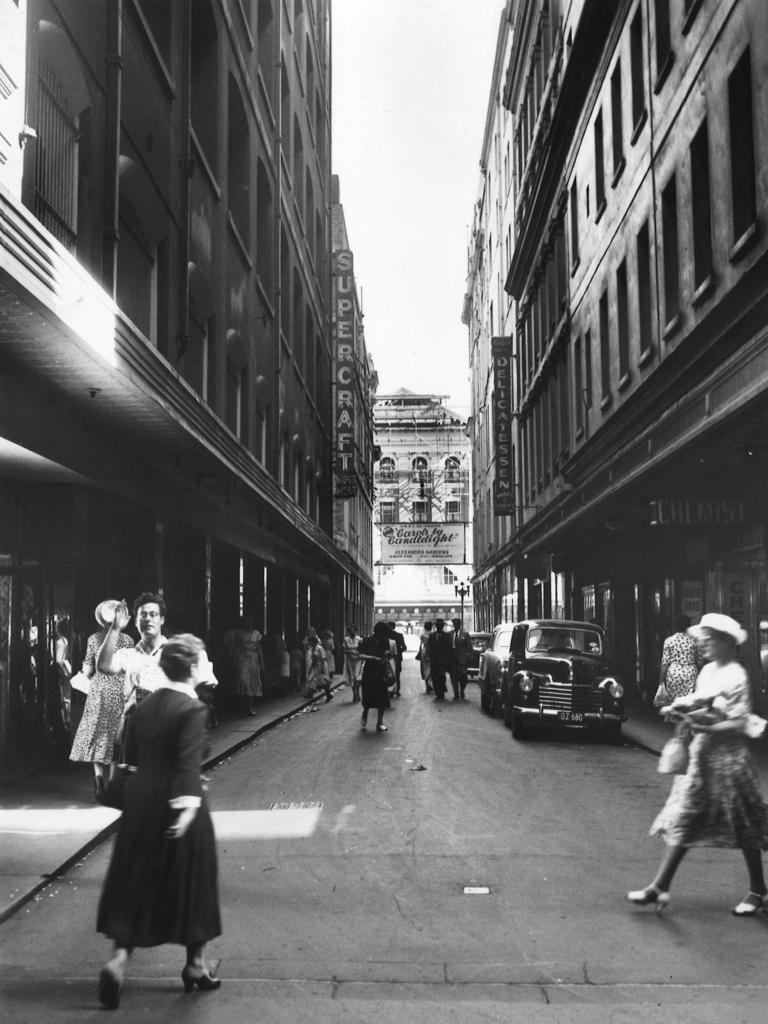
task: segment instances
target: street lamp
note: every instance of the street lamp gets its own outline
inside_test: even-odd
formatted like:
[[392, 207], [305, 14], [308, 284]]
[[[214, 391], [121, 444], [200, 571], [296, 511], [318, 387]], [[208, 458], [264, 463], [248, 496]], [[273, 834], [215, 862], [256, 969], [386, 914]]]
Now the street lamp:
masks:
[[460, 597], [461, 605], [461, 624], [463, 629], [464, 607], [464, 599], [470, 592], [469, 586], [462, 583], [454, 587], [456, 596]]

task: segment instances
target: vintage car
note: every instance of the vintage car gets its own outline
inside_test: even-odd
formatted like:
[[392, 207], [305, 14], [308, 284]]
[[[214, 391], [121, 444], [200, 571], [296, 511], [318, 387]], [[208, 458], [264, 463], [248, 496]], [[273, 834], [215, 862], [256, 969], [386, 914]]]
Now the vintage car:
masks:
[[516, 739], [522, 739], [534, 729], [543, 728], [598, 732], [606, 738], [618, 740], [626, 716], [624, 706], [624, 687], [612, 672], [607, 658], [605, 636], [601, 627], [588, 622], [540, 619], [502, 625], [495, 629], [481, 669], [481, 705], [492, 713], [498, 709]]
[[467, 667], [467, 677], [469, 681], [475, 681], [478, 679], [480, 659], [487, 646], [490, 636], [488, 632], [476, 632], [470, 631], [469, 635], [472, 643], [473, 653]]

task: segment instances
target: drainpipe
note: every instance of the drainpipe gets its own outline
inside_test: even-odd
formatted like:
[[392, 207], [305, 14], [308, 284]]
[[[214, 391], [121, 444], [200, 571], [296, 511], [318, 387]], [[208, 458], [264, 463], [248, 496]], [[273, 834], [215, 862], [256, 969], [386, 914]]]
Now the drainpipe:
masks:
[[108, 0], [107, 11], [107, 29], [106, 76], [104, 180], [103, 219], [103, 248], [102, 283], [112, 298], [116, 299], [119, 231], [119, 171], [121, 116], [121, 83], [123, 63], [122, 46], [122, 0]]
[[[188, 326], [190, 231], [190, 180], [194, 172], [194, 165], [191, 154], [191, 12], [189, 4], [183, 4], [181, 9], [182, 25], [182, 55], [181, 60], [182, 72], [180, 101], [181, 107], [181, 124], [180, 187], [179, 204], [180, 226], [178, 277], [178, 323], [176, 335], [176, 361], [182, 359], [189, 345]], [[165, 339], [166, 355], [171, 357], [169, 339]], [[214, 396], [207, 396], [210, 403]]]

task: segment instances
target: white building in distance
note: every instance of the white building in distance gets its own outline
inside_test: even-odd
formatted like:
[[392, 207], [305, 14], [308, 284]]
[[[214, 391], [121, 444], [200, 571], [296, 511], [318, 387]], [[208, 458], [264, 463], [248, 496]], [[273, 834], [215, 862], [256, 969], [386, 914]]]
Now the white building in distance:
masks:
[[472, 575], [471, 501], [469, 492], [470, 470], [470, 447], [464, 420], [444, 405], [444, 395], [415, 394], [402, 388], [392, 394], [377, 396], [374, 406], [374, 429], [381, 455], [375, 475], [374, 536], [374, 593], [376, 618], [396, 621], [416, 632], [426, 619], [462, 617], [467, 628], [474, 628], [473, 611], [468, 581]]

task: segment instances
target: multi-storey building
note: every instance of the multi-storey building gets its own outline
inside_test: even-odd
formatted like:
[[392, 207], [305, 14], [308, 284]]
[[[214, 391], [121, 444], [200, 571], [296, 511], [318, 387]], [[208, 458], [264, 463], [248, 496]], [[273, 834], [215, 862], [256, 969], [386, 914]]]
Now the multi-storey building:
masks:
[[366, 349], [361, 302], [354, 274], [354, 265], [340, 193], [339, 177], [334, 175], [331, 182], [332, 250], [333, 415], [334, 427], [334, 540], [345, 557], [346, 570], [341, 594], [340, 619], [345, 625], [354, 624], [361, 634], [370, 633], [373, 623], [373, 466], [378, 454], [374, 441], [373, 402], [378, 381], [372, 360]]
[[594, 0], [529, 0], [511, 9], [513, 45], [501, 99], [513, 117], [515, 236], [505, 287], [515, 300], [513, 438], [519, 501], [513, 513], [513, 541], [494, 561], [511, 565], [510, 603], [527, 614], [559, 612], [601, 620], [608, 628], [623, 674], [647, 693], [654, 686], [661, 640], [674, 614], [721, 610], [738, 618], [751, 633], [744, 652], [756, 689], [763, 693], [768, 595], [765, 525], [765, 432], [768, 379], [768, 186], [760, 170], [768, 157], [766, 102], [768, 7], [759, 0], [629, 0], [608, 5]]
[[62, 710], [52, 671], [54, 636], [68, 630], [75, 665], [97, 601], [161, 588], [170, 609], [166, 629], [188, 628], [206, 637], [215, 655], [221, 635], [245, 611], [266, 634], [270, 686], [279, 684], [285, 639], [309, 623], [341, 630], [341, 604], [332, 602], [350, 576], [349, 558], [333, 545], [330, 284], [330, 29], [328, 0], [205, 0], [159, 3], [142, 0], [18, 0], [0, 5], [0, 345], [0, 749], [33, 749], [62, 736]]
[[465, 624], [473, 625], [473, 610], [467, 582], [472, 572], [469, 441], [466, 435], [466, 422], [444, 405], [445, 396], [416, 394], [402, 388], [392, 394], [377, 396], [374, 406], [374, 427], [380, 457], [375, 475], [376, 483], [374, 514], [375, 603], [376, 617], [403, 623], [414, 630], [425, 620], [458, 617], [463, 607]]
[[468, 353], [471, 377], [471, 412], [467, 430], [471, 445], [474, 569], [473, 585], [476, 628], [489, 631], [497, 622], [515, 617], [509, 599], [514, 562], [509, 553], [514, 538], [514, 507], [520, 503], [514, 484], [514, 466], [508, 466], [511, 496], [498, 493], [504, 474], [499, 472], [495, 442], [503, 426], [503, 416], [497, 415], [496, 397], [503, 401], [501, 388], [496, 386], [494, 367], [494, 338], [497, 363], [504, 359], [508, 368], [511, 364], [515, 309], [512, 298], [504, 289], [514, 240], [513, 163], [514, 156], [513, 117], [502, 101], [504, 78], [509, 64], [512, 42], [512, 0], [508, 0], [501, 16], [480, 158], [480, 185], [474, 210], [462, 320], [468, 329]]

